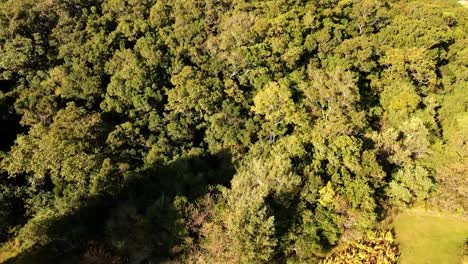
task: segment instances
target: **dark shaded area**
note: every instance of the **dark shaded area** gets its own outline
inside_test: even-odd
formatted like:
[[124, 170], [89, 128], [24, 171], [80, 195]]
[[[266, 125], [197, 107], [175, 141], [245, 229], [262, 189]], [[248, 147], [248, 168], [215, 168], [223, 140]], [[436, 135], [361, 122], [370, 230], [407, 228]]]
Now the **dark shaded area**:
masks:
[[[153, 260], [161, 261], [176, 257], [182, 252], [173, 252], [173, 248], [183, 242], [184, 226], [180, 224], [181, 217], [173, 203], [176, 196], [185, 196], [192, 202], [209, 192], [209, 186], [221, 184], [228, 185], [235, 171], [231, 159], [230, 153], [223, 152], [212, 156], [197, 156], [179, 159], [163, 167], [150, 168], [134, 176], [116, 196], [112, 197], [108, 196], [94, 197], [87, 201], [85, 206], [65, 217], [55, 219], [51, 222], [45, 223], [44, 232], [50, 241], [48, 244], [35, 247], [4, 263], [79, 263], [82, 255], [91, 242], [96, 242], [112, 249], [112, 239], [106, 235], [109, 220], [113, 214], [118, 214], [119, 207], [130, 202], [138, 207], [136, 215], [146, 215], [149, 219], [154, 220], [149, 227], [140, 227], [145, 231], [152, 231], [147, 235], [154, 237], [155, 241], [149, 241], [158, 244], [148, 256]], [[137, 219], [137, 218], [117, 224], [121, 230], [112, 230], [113, 233], [138, 229]], [[126, 243], [135, 243], [131, 239], [132, 233], [124, 232]], [[129, 262], [127, 256], [121, 256], [124, 263]]]
[[[8, 151], [13, 144], [18, 134], [25, 133], [27, 130], [20, 125], [21, 116], [17, 115], [13, 107], [15, 101], [14, 97], [2, 94], [0, 96], [0, 151]], [[11, 90], [14, 83], [6, 81], [0, 81], [0, 91], [5, 92]]]

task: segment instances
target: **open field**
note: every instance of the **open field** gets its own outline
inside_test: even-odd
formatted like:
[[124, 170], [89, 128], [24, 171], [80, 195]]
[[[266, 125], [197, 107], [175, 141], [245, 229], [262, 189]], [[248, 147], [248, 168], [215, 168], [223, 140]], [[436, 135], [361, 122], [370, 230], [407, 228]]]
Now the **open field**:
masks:
[[468, 221], [462, 220], [452, 216], [439, 215], [416, 211], [411, 211], [400, 214], [396, 217], [393, 224], [396, 232], [397, 241], [400, 245], [400, 263], [405, 264], [446, 264], [467, 263], [463, 261], [463, 250], [466, 239], [468, 239]]

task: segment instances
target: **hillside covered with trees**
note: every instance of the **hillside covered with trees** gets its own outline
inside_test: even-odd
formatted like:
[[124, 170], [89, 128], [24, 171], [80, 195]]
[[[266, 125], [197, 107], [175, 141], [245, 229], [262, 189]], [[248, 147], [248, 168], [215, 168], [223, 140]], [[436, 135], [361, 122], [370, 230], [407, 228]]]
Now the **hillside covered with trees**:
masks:
[[395, 212], [419, 204], [442, 211], [467, 215], [468, 199], [468, 9], [451, 0], [0, 0], [0, 258], [10, 263], [346, 263], [366, 259], [367, 263], [395, 263], [399, 252], [390, 233], [384, 224]]

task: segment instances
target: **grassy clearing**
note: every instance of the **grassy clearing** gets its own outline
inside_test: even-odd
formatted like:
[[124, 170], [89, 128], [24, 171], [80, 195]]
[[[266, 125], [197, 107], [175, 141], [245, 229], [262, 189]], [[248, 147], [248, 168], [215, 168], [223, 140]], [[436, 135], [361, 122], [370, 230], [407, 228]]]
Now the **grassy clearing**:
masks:
[[468, 236], [468, 221], [448, 215], [439, 215], [431, 213], [419, 211], [411, 211], [400, 214], [396, 217], [393, 224], [396, 232], [396, 239], [399, 244], [401, 254], [400, 259], [400, 263], [405, 264], [455, 264], [464, 262], [463, 258], [464, 244]]

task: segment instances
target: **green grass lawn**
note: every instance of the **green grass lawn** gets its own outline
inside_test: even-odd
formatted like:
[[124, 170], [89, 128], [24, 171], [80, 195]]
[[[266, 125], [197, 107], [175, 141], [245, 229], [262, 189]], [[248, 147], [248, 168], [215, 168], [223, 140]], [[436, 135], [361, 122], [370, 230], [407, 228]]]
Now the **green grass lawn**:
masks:
[[451, 216], [437, 216], [415, 211], [399, 214], [395, 219], [393, 225], [396, 232], [396, 239], [399, 244], [401, 256], [399, 262], [403, 264], [455, 264], [463, 262], [463, 252], [465, 240], [468, 239], [468, 222]]

